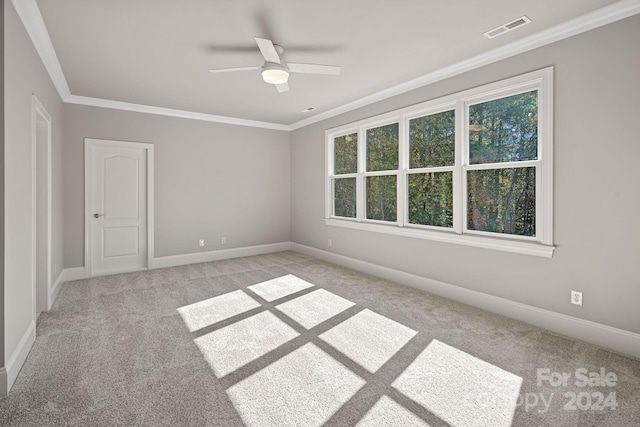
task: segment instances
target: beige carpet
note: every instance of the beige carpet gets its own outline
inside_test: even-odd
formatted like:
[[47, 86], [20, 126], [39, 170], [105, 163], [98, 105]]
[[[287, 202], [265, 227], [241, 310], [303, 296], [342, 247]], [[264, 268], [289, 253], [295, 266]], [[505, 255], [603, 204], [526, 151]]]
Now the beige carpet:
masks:
[[[0, 401], [0, 425], [297, 426], [590, 426], [640, 426], [640, 362], [512, 320], [292, 252], [279, 253], [65, 283], [51, 312], [40, 315], [37, 340], [9, 396]], [[607, 384], [592, 379], [607, 374]]]

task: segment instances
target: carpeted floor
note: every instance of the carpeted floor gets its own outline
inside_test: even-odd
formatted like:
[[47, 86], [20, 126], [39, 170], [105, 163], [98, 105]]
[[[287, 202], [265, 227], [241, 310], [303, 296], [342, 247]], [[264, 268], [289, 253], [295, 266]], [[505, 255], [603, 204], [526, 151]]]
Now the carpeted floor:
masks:
[[134, 426], [352, 426], [625, 426], [640, 425], [640, 362], [611, 352], [496, 315], [292, 252], [278, 253], [65, 283], [51, 311], [40, 316], [34, 345], [8, 397], [0, 399], [0, 425], [31, 426], [66, 425], [75, 426], [129, 425]]

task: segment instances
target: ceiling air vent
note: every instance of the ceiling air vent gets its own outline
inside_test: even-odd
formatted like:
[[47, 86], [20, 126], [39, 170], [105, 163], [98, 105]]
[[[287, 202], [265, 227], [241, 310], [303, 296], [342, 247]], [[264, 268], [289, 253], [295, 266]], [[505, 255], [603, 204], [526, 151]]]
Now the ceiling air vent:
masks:
[[490, 39], [515, 29], [531, 22], [529, 18], [525, 16], [516, 19], [510, 22], [493, 29], [482, 34], [486, 37]]

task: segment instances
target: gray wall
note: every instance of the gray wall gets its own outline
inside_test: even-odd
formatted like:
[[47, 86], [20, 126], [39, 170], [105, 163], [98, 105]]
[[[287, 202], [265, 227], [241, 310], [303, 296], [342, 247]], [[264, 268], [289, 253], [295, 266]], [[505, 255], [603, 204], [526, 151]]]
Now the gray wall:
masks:
[[[290, 241], [290, 140], [287, 132], [246, 127], [75, 105], [65, 104], [63, 163], [64, 167], [65, 243], [65, 268], [84, 266], [84, 137], [153, 143], [155, 154], [155, 257]], [[205, 238], [205, 248], [198, 247], [198, 241]], [[220, 245], [221, 237], [227, 237], [227, 246]]]
[[52, 118], [52, 258], [60, 273], [63, 264], [62, 219], [62, 189], [60, 179], [62, 103], [42, 63], [11, 2], [4, 0], [4, 124], [4, 170], [5, 174], [4, 197], [5, 232], [4, 237], [4, 299], [9, 303], [4, 305], [4, 315], [0, 320], [4, 322], [4, 350], [5, 362], [13, 353], [33, 320], [32, 263], [33, 255], [31, 214], [32, 209], [31, 118], [32, 94], [36, 94]]
[[[637, 130], [640, 96], [640, 15], [624, 20], [342, 115], [295, 131], [291, 136], [292, 241], [366, 261], [561, 313], [640, 333], [640, 290], [637, 267], [640, 256], [640, 228], [637, 223], [640, 212], [640, 167], [636, 164], [640, 158], [640, 143]], [[339, 125], [545, 67], [555, 66], [554, 136], [554, 240], [557, 247], [553, 259], [548, 259], [390, 235], [324, 226], [324, 130]], [[584, 291], [584, 308], [569, 305], [570, 289]], [[327, 238], [332, 238], [333, 246], [327, 247]]]

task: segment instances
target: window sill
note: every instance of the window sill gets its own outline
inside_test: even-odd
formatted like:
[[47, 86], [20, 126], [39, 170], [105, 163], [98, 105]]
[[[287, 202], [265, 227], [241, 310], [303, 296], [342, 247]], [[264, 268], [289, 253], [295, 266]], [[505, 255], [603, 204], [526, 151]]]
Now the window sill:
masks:
[[463, 245], [475, 247], [548, 258], [552, 258], [555, 246], [551, 245], [545, 245], [538, 242], [534, 242], [511, 240], [473, 235], [462, 235], [454, 233], [384, 225], [358, 222], [354, 220], [330, 218], [325, 218], [326, 225], [395, 235]]

